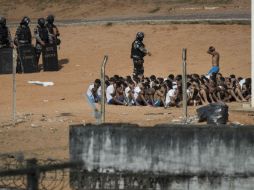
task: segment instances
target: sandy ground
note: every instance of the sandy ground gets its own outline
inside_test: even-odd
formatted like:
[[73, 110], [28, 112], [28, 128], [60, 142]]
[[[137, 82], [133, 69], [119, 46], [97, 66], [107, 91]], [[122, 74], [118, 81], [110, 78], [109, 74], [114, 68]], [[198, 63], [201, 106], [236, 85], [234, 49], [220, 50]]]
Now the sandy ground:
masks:
[[23, 16], [28, 15], [31, 19], [36, 19], [40, 17], [44, 17], [49, 14], [55, 14], [58, 19], [90, 19], [113, 18], [136, 17], [168, 16], [175, 15], [205, 13], [210, 13], [214, 14], [219, 13], [233, 12], [246, 13], [250, 13], [251, 7], [251, 0], [226, 0], [222, 1], [214, 0], [142, 0], [126, 0], [122, 1], [116, 0], [57, 0], [53, 1], [29, 0], [0, 0], [0, 14], [6, 17], [10, 21], [19, 21]]
[[[187, 48], [187, 57], [188, 73], [205, 74], [211, 66], [211, 57], [205, 52], [210, 45], [214, 45], [221, 55], [221, 72], [225, 75], [233, 73], [239, 76], [250, 77], [251, 47], [251, 28], [247, 25], [128, 25], [97, 26], [88, 26], [60, 27], [62, 43], [59, 53], [59, 61], [62, 67], [59, 72], [43, 72], [31, 74], [17, 74], [17, 123], [15, 127], [11, 126], [12, 110], [12, 75], [0, 75], [0, 154], [23, 152], [25, 157], [50, 158], [65, 160], [69, 159], [69, 125], [95, 123], [91, 108], [83, 96], [89, 84], [100, 76], [100, 67], [104, 55], [110, 55], [106, 70], [109, 76], [116, 74], [125, 76], [132, 73], [132, 63], [130, 59], [130, 49], [131, 43], [134, 39], [136, 32], [141, 31], [145, 32], [145, 45], [154, 55], [145, 59], [145, 76], [153, 74], [164, 77], [171, 73], [176, 74], [181, 73], [181, 54], [182, 48]], [[127, 0], [123, 1], [115, 0], [58, 0], [52, 1], [30, 0], [0, 0], [0, 14], [7, 17], [8, 21], [20, 21], [21, 17], [28, 15], [34, 22], [38, 18], [53, 13], [58, 20], [75, 19], [93, 19], [164, 16], [203, 13], [213, 14], [238, 12], [239, 13], [250, 13], [251, 0], [233, 0], [228, 3], [220, 3], [216, 0], [182, 0], [183, 3], [178, 3], [174, 0]], [[166, 109], [162, 108], [140, 107], [106, 106], [106, 122], [123, 122], [134, 123], [150, 127], [156, 124], [165, 123], [177, 123], [182, 117], [182, 108], [172, 108]], [[238, 103], [230, 103], [229, 123], [254, 124], [254, 114], [245, 112], [235, 112], [231, 110], [243, 106]], [[56, 85], [49, 87], [45, 87], [28, 84], [28, 80], [51, 81]], [[189, 116], [195, 116], [197, 107], [188, 107]], [[61, 189], [69, 189], [67, 184], [66, 188]]]
[[[187, 60], [188, 72], [202, 74], [207, 72], [211, 65], [211, 57], [205, 52], [210, 45], [214, 45], [221, 55], [221, 72], [225, 75], [234, 74], [244, 77], [250, 77], [250, 63], [251, 57], [250, 48], [251, 30], [249, 25], [117, 25], [103, 26], [86, 26], [60, 27], [61, 37], [63, 42], [59, 51], [59, 58], [62, 68], [57, 72], [43, 72], [31, 74], [17, 74], [17, 114], [19, 123], [14, 127], [10, 126], [12, 107], [12, 75], [0, 75], [0, 153], [24, 152], [26, 156], [31, 157], [68, 159], [68, 126], [74, 124], [95, 123], [92, 112], [83, 95], [90, 83], [100, 76], [100, 66], [104, 55], [109, 55], [109, 60], [106, 68], [107, 74], [111, 76], [115, 74], [125, 76], [132, 73], [132, 63], [130, 57], [130, 47], [137, 31], [144, 31], [145, 35], [144, 42], [153, 55], [145, 58], [145, 76], [153, 74], [164, 77], [171, 73], [176, 74], [181, 73], [181, 54], [182, 48], [187, 48], [188, 54]], [[166, 109], [162, 108], [140, 107], [106, 106], [106, 122], [126, 122], [149, 126], [161, 123], [173, 123], [182, 116], [182, 108], [172, 108]], [[254, 124], [253, 114], [247, 113], [238, 113], [230, 111], [229, 122], [238, 122], [244, 124]], [[51, 81], [56, 85], [49, 87], [45, 87], [28, 84], [28, 80]], [[189, 110], [189, 116], [195, 116], [196, 108], [192, 106]], [[240, 107], [242, 104], [232, 103], [229, 107]]]

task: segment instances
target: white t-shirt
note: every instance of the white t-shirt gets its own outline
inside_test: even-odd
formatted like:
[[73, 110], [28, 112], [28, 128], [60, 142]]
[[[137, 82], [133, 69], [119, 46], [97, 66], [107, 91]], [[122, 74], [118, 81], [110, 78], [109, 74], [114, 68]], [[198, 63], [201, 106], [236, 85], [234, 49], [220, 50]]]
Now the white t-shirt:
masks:
[[135, 100], [136, 100], [138, 96], [141, 91], [140, 87], [138, 86], [134, 88], [134, 96]]
[[192, 96], [192, 93], [189, 88], [188, 90], [187, 88], [186, 93], [187, 91], [187, 96], [190, 97]]
[[151, 89], [154, 85], [154, 81], [151, 81], [150, 83], [150, 87]]
[[243, 79], [239, 81], [239, 83], [241, 87], [241, 90], [243, 85], [246, 81], [245, 79], [244, 79]]
[[112, 83], [111, 85], [108, 86], [106, 90], [106, 94], [107, 102], [108, 102], [113, 98], [112, 95], [114, 91], [114, 87]]
[[172, 82], [172, 87], [173, 89], [177, 89], [177, 83], [176, 82]]
[[131, 90], [129, 86], [125, 88], [125, 96], [128, 97], [129, 95], [129, 93]]
[[166, 99], [165, 103], [167, 104], [171, 102], [173, 96], [174, 97], [176, 94], [176, 89], [172, 89], [168, 91], [166, 95]]
[[97, 91], [98, 96], [101, 97], [101, 86], [100, 86]]
[[93, 84], [89, 85], [89, 86], [87, 90], [87, 93], [86, 93], [88, 97], [89, 97], [93, 96], [92, 89], [94, 88], [94, 84]]

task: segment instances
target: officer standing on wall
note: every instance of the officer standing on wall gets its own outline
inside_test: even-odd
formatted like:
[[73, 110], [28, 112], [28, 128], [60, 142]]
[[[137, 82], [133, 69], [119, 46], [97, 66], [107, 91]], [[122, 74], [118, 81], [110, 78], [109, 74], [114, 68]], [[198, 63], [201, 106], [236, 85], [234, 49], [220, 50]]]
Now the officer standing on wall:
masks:
[[30, 18], [26, 16], [21, 20], [20, 24], [17, 29], [16, 32], [14, 40], [14, 44], [16, 45], [17, 49], [17, 63], [16, 72], [18, 73], [22, 72], [22, 67], [19, 55], [19, 51], [18, 47], [22, 46], [23, 45], [31, 45], [32, 41], [32, 37], [30, 27], [29, 28]]
[[38, 20], [38, 24], [34, 30], [34, 33], [36, 40], [35, 50], [36, 54], [36, 61], [38, 65], [39, 61], [42, 50], [46, 45], [47, 44], [52, 43], [52, 37], [50, 35], [48, 30], [46, 26], [46, 22], [44, 18], [39, 18]]
[[54, 19], [55, 19], [54, 15], [48, 15], [46, 21], [47, 21], [46, 26], [47, 27], [49, 32], [52, 37], [54, 43], [56, 43], [56, 45], [60, 45], [61, 41], [59, 38], [60, 35], [59, 31], [57, 27], [54, 23]]
[[0, 48], [9, 48], [7, 47], [13, 48], [13, 44], [10, 31], [9, 30], [7, 26], [6, 25], [6, 19], [5, 17], [1, 17], [0, 15]]
[[151, 53], [146, 49], [144, 43], [143, 45], [144, 34], [143, 32], [139, 32], [136, 34], [136, 38], [132, 44], [131, 53], [131, 57], [133, 60], [134, 68], [133, 72], [133, 76], [139, 77], [143, 77], [144, 73], [144, 65], [143, 67], [144, 60], [144, 56], [148, 55], [151, 56]]

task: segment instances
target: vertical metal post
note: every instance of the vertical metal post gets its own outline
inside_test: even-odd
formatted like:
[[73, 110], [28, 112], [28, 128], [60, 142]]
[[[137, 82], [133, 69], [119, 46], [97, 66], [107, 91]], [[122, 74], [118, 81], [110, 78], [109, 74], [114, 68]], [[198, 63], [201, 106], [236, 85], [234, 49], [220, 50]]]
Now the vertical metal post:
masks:
[[[254, 20], [254, 15], [252, 14], [251, 25], [252, 26], [251, 29], [251, 42], [252, 40], [251, 47], [251, 80], [252, 78], [251, 87], [251, 93], [252, 91], [251, 98], [251, 107], [254, 108], [254, 53], [253, 55], [254, 51], [254, 38], [253, 40], [254, 36], [254, 25], [253, 25], [254, 23], [253, 18]], [[254, 1], [252, 1], [252, 13], [253, 13], [254, 9]]]
[[17, 52], [13, 52], [14, 56], [13, 57], [13, 69], [12, 67], [13, 73], [13, 99], [12, 103], [13, 101], [12, 108], [12, 118], [13, 126], [15, 126], [16, 122], [16, 63], [17, 55], [15, 53]]
[[106, 92], [104, 91], [106, 91], [105, 87], [106, 89], [105, 84], [105, 67], [108, 60], [108, 56], [106, 55], [105, 55], [102, 63], [101, 70], [101, 123], [104, 123], [105, 121], [105, 96]]
[[183, 48], [182, 53], [182, 86], [183, 102], [183, 115], [185, 123], [187, 120], [187, 116], [188, 118], [187, 113], [187, 86], [186, 67], [186, 63], [187, 49], [185, 48]]
[[27, 175], [27, 190], [38, 190], [39, 188], [39, 173], [37, 171], [37, 160], [35, 159], [31, 159], [27, 160], [27, 168], [31, 169], [33, 171], [28, 174]]

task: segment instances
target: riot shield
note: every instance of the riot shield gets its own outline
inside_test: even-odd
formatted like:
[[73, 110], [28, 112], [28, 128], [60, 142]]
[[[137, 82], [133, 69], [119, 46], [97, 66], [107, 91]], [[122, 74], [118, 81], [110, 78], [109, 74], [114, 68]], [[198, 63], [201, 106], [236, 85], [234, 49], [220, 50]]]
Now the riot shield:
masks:
[[37, 72], [38, 70], [38, 63], [36, 62], [35, 51], [34, 47], [30, 44], [26, 44], [28, 45], [22, 45], [18, 47], [20, 63], [21, 63], [22, 71], [25, 73], [30, 73]]
[[59, 69], [58, 61], [57, 48], [56, 44], [46, 44], [45, 48], [44, 46], [42, 52], [43, 61], [43, 65], [44, 71], [58, 71]]
[[13, 71], [13, 49], [11, 48], [0, 48], [0, 74], [11, 74]]

